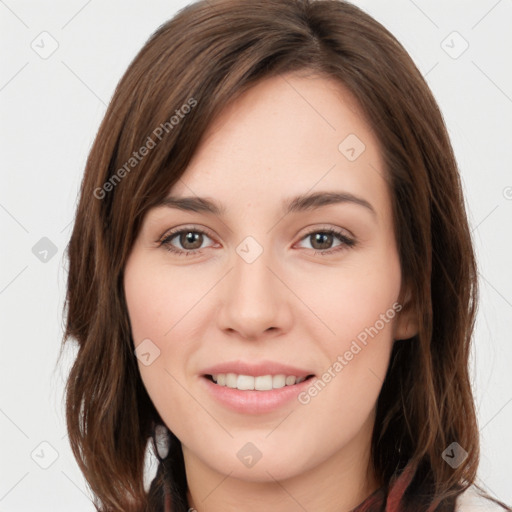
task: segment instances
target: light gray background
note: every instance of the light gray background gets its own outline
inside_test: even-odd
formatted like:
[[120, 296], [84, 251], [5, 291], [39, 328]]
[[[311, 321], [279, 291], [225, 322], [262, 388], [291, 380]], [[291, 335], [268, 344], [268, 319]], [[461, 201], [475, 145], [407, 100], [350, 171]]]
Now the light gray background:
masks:
[[[63, 412], [63, 386], [74, 352], [70, 350], [60, 371], [53, 372], [62, 334], [62, 307], [65, 290], [66, 262], [62, 254], [69, 239], [79, 185], [88, 151], [117, 82], [152, 32], [188, 2], [155, 0], [151, 2], [78, 0], [44, 2], [0, 0], [0, 31], [1, 43], [0, 90], [2, 151], [1, 156], [0, 221], [2, 240], [0, 275], [1, 346], [0, 371], [0, 511], [93, 511], [85, 483], [69, 448]], [[480, 478], [491, 493], [512, 504], [511, 472], [512, 390], [512, 285], [510, 225], [512, 218], [512, 71], [512, 0], [447, 1], [405, 0], [359, 0], [354, 2], [379, 20], [402, 42], [426, 77], [442, 109], [459, 162], [480, 266], [481, 299], [473, 357], [473, 373], [482, 444]], [[50, 239], [58, 252], [45, 255], [43, 237]], [[53, 44], [59, 47], [48, 56]]]

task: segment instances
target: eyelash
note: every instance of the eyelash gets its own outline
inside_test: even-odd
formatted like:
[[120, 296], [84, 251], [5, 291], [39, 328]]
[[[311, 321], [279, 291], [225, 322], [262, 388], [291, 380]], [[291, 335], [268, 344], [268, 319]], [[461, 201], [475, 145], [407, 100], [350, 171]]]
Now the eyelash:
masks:
[[[183, 228], [166, 234], [159, 242], [159, 246], [164, 246], [164, 248], [170, 252], [179, 256], [199, 255], [202, 254], [202, 249], [188, 250], [180, 250], [170, 244], [171, 241], [178, 235], [185, 233], [199, 233], [207, 236], [211, 238], [207, 232], [199, 228]], [[333, 235], [340, 240], [342, 244], [333, 248], [325, 250], [315, 250], [315, 254], [328, 255], [352, 248], [357, 244], [356, 240], [348, 237], [343, 233], [333, 228], [322, 230], [324, 229], [319, 229], [313, 230], [305, 234], [301, 239], [301, 241], [314, 234], [322, 233], [323, 234]]]

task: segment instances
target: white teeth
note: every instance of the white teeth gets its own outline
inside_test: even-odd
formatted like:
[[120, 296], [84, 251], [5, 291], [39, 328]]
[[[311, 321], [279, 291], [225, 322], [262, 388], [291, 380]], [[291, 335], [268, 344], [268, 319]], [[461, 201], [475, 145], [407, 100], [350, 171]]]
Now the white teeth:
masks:
[[255, 384], [254, 389], [262, 391], [269, 390], [273, 389], [273, 378], [270, 374], [265, 376], [261, 376], [255, 377]]
[[241, 390], [252, 390], [265, 391], [274, 389], [278, 389], [283, 387], [301, 383], [307, 378], [304, 377], [287, 376], [283, 374], [259, 376], [255, 377], [254, 376], [242, 375], [232, 373], [222, 374], [221, 373], [212, 375], [212, 379], [218, 385]]
[[240, 390], [254, 390], [255, 384], [255, 379], [253, 376], [239, 375], [238, 376], [237, 381], [237, 385], [236, 387]]
[[293, 376], [287, 376], [286, 379], [285, 384], [287, 385], [291, 385], [295, 384], [296, 378]]
[[[281, 375], [276, 375], [272, 377], [272, 387], [276, 389], [281, 388], [285, 386], [289, 377], [288, 378], [284, 375], [280, 374]], [[290, 377], [293, 378], [293, 384], [295, 381], [295, 377]]]
[[232, 388], [236, 388], [237, 386], [237, 375], [233, 373], [229, 373], [225, 375], [226, 379], [226, 386]]

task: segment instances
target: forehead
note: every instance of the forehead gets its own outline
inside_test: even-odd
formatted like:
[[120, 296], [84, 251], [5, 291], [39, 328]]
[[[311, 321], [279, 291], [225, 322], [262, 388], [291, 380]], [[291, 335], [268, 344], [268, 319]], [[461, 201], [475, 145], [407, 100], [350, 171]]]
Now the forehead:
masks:
[[321, 190], [339, 190], [373, 199], [382, 210], [387, 186], [383, 178], [384, 172], [378, 140], [362, 114], [355, 100], [345, 87], [336, 80], [315, 76], [306, 77], [295, 74], [288, 74], [267, 79], [257, 84], [226, 107], [210, 126], [184, 174], [169, 192], [174, 196], [202, 196], [215, 197], [220, 203], [243, 208], [251, 204], [281, 207], [283, 198]]

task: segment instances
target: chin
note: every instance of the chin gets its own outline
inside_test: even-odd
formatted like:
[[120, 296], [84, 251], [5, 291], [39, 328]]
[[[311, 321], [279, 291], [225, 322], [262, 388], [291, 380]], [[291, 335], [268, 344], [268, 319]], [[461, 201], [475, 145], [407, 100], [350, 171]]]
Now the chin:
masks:
[[[218, 473], [229, 474], [231, 478], [254, 482], [269, 482], [289, 479], [313, 469], [322, 462], [322, 452], [315, 450], [305, 434], [293, 439], [284, 432], [272, 439], [265, 439], [269, 432], [267, 429], [264, 434], [254, 435], [238, 435], [226, 442], [220, 443], [218, 438], [214, 439], [205, 439], [198, 445], [194, 445], [193, 457], [200, 459], [208, 466]], [[327, 452], [331, 450], [326, 447]], [[326, 458], [330, 455], [326, 454]]]

